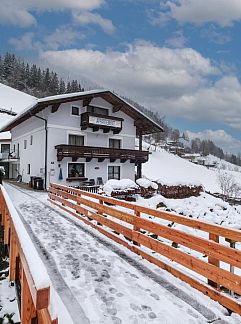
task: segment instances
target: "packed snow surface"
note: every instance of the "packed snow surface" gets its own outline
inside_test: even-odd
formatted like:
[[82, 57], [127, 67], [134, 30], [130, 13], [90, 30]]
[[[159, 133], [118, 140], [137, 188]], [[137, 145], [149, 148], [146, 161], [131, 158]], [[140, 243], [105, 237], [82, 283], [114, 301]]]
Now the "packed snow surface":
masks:
[[[68, 214], [55, 207], [46, 201], [47, 195], [43, 193], [34, 193], [8, 185], [4, 185], [24, 221], [25, 225], [40, 253], [42, 258], [46, 265], [52, 282], [62, 301], [68, 310], [74, 323], [89, 323], [93, 324], [120, 323], [136, 324], [153, 323], [158, 324], [163, 323], [167, 324], [180, 323], [199, 324], [222, 319], [222, 323], [240, 323], [240, 317], [236, 315], [228, 316], [226, 311], [220, 305], [169, 274], [115, 243]], [[67, 323], [60, 319], [58, 323]]]

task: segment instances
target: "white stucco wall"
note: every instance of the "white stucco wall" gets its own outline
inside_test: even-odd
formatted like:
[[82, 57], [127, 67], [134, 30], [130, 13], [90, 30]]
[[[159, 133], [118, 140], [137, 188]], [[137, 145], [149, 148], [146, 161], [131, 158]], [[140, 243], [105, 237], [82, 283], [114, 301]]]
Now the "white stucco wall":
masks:
[[[71, 116], [71, 105], [80, 106], [80, 114], [86, 111], [82, 105], [82, 101], [61, 104], [57, 112], [51, 114], [51, 107], [47, 108], [38, 115], [48, 119], [48, 124], [47, 177], [47, 182], [59, 182], [59, 172], [61, 166], [64, 177], [61, 183], [65, 184], [74, 185], [78, 184], [78, 181], [70, 183], [66, 182], [67, 172], [67, 163], [72, 162], [72, 158], [65, 158], [60, 162], [57, 161], [57, 151], [54, 146], [61, 144], [68, 144], [68, 134], [85, 135], [84, 145], [89, 146], [109, 147], [109, 138], [122, 139], [122, 148], [127, 149], [135, 149], [135, 137], [136, 131], [133, 119], [121, 112], [113, 113], [111, 104], [100, 98], [96, 98], [92, 100], [91, 104], [100, 107], [109, 108], [109, 115], [123, 118], [122, 131], [116, 135], [111, 132], [104, 134], [102, 129], [94, 133], [91, 128], [81, 131], [80, 122], [80, 116]], [[31, 176], [45, 176], [41, 172], [44, 168], [45, 136], [44, 121], [32, 117], [12, 130], [12, 149], [14, 144], [16, 151], [18, 142], [20, 146], [20, 161], [19, 170], [23, 177], [23, 182], [29, 182]], [[78, 159], [79, 164], [81, 162], [85, 163], [85, 175], [88, 179], [102, 177], [104, 181], [107, 181], [108, 171], [108, 165], [121, 165], [121, 178], [129, 178], [134, 180], [135, 176], [135, 165], [129, 161], [121, 164], [119, 159], [112, 163], [107, 159], [99, 163], [97, 159], [93, 159], [89, 162], [86, 162], [85, 159]], [[31, 173], [27, 174], [28, 163], [31, 165]], [[24, 150], [24, 140], [27, 140], [27, 148]], [[30, 137], [33, 136], [33, 145], [30, 145]]]

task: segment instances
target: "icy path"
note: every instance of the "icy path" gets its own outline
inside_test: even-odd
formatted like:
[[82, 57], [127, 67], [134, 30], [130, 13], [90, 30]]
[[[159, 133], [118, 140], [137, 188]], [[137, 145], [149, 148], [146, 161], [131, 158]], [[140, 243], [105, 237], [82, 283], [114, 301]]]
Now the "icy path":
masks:
[[48, 268], [49, 274], [55, 288], [71, 315], [74, 323], [82, 324], [87, 323], [95, 324], [100, 323], [107, 324], [111, 323], [140, 324], [144, 323], [167, 324], [224, 323], [240, 323], [240, 317], [235, 315], [231, 317], [224, 316], [225, 311], [221, 306], [172, 276], [145, 261], [125, 249], [118, 246], [94, 230], [56, 208], [46, 201], [47, 193], [37, 193], [18, 188], [8, 184], [4, 185], [24, 222], [44, 262]]

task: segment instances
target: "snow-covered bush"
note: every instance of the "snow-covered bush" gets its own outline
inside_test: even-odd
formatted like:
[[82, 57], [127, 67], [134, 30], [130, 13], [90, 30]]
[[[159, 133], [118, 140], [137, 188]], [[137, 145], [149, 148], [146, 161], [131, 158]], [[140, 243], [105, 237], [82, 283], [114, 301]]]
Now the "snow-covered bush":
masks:
[[111, 196], [112, 192], [115, 191], [125, 191], [138, 188], [138, 185], [133, 181], [129, 179], [123, 179], [119, 180], [111, 179], [110, 181], [109, 179], [103, 187], [103, 192], [108, 195]]
[[144, 188], [151, 188], [155, 190], [159, 189], [158, 188], [158, 185], [156, 183], [144, 178], [140, 178], [136, 180], [136, 183], [140, 186]]

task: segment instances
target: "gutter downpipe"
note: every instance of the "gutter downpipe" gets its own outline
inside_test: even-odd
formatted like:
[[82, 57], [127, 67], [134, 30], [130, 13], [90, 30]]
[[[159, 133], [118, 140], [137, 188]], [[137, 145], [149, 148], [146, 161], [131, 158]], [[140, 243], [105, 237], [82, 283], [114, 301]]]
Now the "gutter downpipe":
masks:
[[44, 118], [36, 115], [32, 115], [31, 113], [29, 114], [33, 117], [35, 117], [44, 121], [45, 123], [45, 167], [44, 165], [45, 172], [44, 187], [46, 191], [47, 189], [47, 152], [48, 136], [47, 119]]

